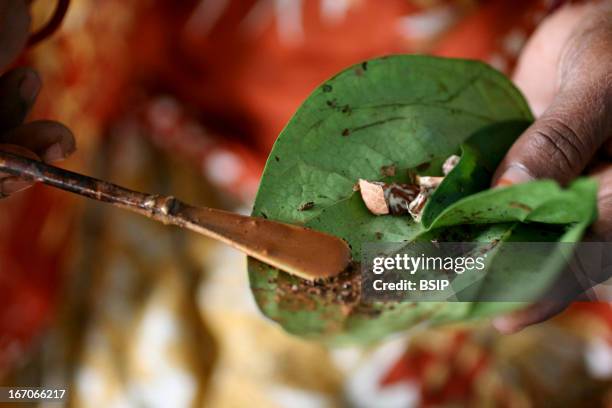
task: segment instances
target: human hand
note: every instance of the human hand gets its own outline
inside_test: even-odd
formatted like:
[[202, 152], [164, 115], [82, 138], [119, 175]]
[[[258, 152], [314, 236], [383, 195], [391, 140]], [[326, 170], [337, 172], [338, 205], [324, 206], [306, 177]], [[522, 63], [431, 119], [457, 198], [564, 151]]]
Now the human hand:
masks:
[[[25, 124], [23, 122], [34, 103], [41, 87], [41, 81], [36, 72], [28, 68], [17, 68], [4, 73], [0, 78], [0, 150], [1, 150], [52, 163], [63, 159], [75, 151], [75, 140], [69, 129], [59, 123], [51, 121], [37, 121]], [[29, 35], [30, 19], [26, 0], [8, 0], [0, 3], [0, 72], [5, 70], [23, 50]], [[0, 199], [28, 187], [33, 183], [14, 176], [0, 173]]]
[[[566, 184], [581, 174], [587, 173], [597, 178], [600, 184], [598, 195], [598, 218], [592, 227], [592, 240], [612, 241], [612, 130], [612, 1], [604, 1], [581, 6], [567, 6], [550, 16], [538, 29], [526, 46], [518, 64], [514, 80], [523, 91], [538, 117], [534, 124], [518, 139], [498, 168], [493, 181], [494, 186], [514, 184], [547, 177]], [[570, 287], [572, 280], [563, 275], [553, 289], [555, 301], [539, 301], [520, 311], [494, 319], [493, 324], [501, 333], [513, 333], [527, 326], [546, 320], [564, 310], [583, 289]], [[600, 281], [608, 277], [592, 277]]]

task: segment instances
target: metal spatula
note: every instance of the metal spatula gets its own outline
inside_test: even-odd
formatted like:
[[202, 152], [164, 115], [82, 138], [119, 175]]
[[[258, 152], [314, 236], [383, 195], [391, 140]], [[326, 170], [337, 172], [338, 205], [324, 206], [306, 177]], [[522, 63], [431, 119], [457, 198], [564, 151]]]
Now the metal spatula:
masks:
[[334, 236], [306, 228], [255, 217], [245, 216], [211, 208], [190, 206], [171, 196], [162, 196], [134, 191], [100, 180], [6, 152], [0, 152], [0, 171], [29, 180], [35, 181], [135, 212], [165, 224], [170, 224], [189, 229], [225, 243], [261, 261], [294, 275], [311, 280], [335, 276], [344, 270], [350, 261], [350, 250], [346, 242]]

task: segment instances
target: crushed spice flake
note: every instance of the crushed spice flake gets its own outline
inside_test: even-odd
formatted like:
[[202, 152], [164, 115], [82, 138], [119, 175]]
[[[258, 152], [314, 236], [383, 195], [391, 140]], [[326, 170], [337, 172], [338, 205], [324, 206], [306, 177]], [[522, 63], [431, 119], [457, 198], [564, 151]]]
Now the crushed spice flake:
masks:
[[394, 215], [407, 214], [410, 202], [415, 199], [419, 191], [419, 187], [411, 184], [372, 182], [366, 180], [360, 179], [359, 185], [362, 198], [368, 209], [375, 215], [381, 215], [392, 214]]
[[315, 205], [315, 203], [311, 201], [301, 204], [298, 208], [298, 211], [306, 211], [312, 209]]
[[347, 269], [340, 274], [330, 278], [311, 281], [297, 278], [293, 278], [289, 280], [279, 279], [276, 282], [276, 294], [281, 297], [291, 292], [292, 301], [299, 303], [307, 303], [312, 300], [312, 297], [317, 297], [325, 302], [353, 307], [359, 303], [361, 298], [361, 281], [360, 264], [356, 262], [352, 262]]
[[430, 189], [434, 189], [438, 187], [444, 179], [444, 177], [426, 176], [418, 176], [417, 174], [416, 179], [416, 184], [420, 186], [421, 188]]
[[421, 190], [415, 199], [409, 204], [408, 211], [409, 213], [416, 222], [420, 222], [421, 218], [422, 212], [429, 197], [431, 193], [429, 189], [421, 189]]
[[[362, 198], [368, 209], [375, 215], [383, 215], [390, 214], [395, 215], [410, 214], [416, 222], [420, 222], [422, 212], [428, 199], [435, 190], [443, 181], [445, 177], [431, 176], [420, 176], [409, 170], [408, 175], [412, 183], [385, 183], [360, 179], [358, 183]], [[446, 175], [459, 161], [459, 156], [453, 155], [446, 160], [443, 165], [443, 171]], [[381, 166], [381, 172], [383, 176], [393, 176], [397, 173], [395, 165]]]
[[420, 190], [418, 186], [411, 184], [405, 184], [391, 183], [385, 190], [385, 198], [391, 214], [396, 215], [400, 215], [409, 213], [409, 208], [410, 204], [417, 196]]
[[442, 171], [445, 176], [449, 174], [459, 162], [461, 158], [457, 155], [452, 155], [446, 159], [442, 166]]
[[369, 211], [376, 215], [382, 215], [389, 214], [389, 207], [385, 199], [384, 187], [385, 183], [377, 182], [371, 182], [361, 179], [359, 181], [359, 190], [365, 204]]

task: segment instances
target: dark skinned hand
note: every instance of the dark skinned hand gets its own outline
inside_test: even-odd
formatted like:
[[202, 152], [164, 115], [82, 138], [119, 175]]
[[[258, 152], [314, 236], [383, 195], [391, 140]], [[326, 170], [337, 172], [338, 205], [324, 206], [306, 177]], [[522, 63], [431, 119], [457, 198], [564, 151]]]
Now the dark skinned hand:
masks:
[[[59, 123], [51, 121], [39, 121], [23, 123], [34, 103], [41, 87], [41, 80], [34, 70], [27, 68], [17, 68], [6, 72], [7, 67], [16, 59], [23, 50], [29, 35], [30, 19], [28, 8], [25, 0], [5, 0], [0, 3], [0, 72], [4, 72], [0, 79], [0, 150], [6, 151], [51, 163], [64, 159], [75, 151], [75, 140], [69, 129]], [[28, 187], [33, 183], [0, 172], [0, 199]]]
[[[518, 64], [514, 80], [525, 94], [536, 114], [537, 120], [516, 142], [498, 168], [493, 182], [494, 186], [511, 184], [546, 178], [566, 184], [582, 174], [590, 174], [599, 180], [598, 206], [599, 216], [586, 240], [612, 241], [612, 129], [612, 1], [601, 1], [579, 6], [566, 6], [549, 17], [538, 29], [527, 44]], [[492, 324], [503, 333], [513, 333], [525, 327], [548, 319], [564, 310], [585, 288], [571, 287], [573, 280], [563, 275], [552, 289], [554, 295], [533, 304], [523, 310], [495, 319]], [[604, 281], [608, 276], [591, 276], [592, 281]]]

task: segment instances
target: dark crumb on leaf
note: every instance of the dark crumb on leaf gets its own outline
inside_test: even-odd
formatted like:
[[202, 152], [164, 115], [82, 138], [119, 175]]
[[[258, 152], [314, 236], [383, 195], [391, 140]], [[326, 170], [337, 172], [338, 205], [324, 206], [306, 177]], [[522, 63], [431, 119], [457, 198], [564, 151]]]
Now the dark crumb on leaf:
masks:
[[379, 232], [377, 232], [376, 231], [375, 236], [377, 240], [381, 240], [383, 237], [383, 233]]
[[428, 162], [424, 163], [423, 163], [418, 166], [417, 165], [417, 170], [420, 171], [424, 171], [428, 170], [431, 164]]
[[511, 207], [520, 209], [525, 211], [530, 212], [532, 211], [532, 208], [522, 203], [518, 202], [512, 202], [508, 205]]
[[326, 302], [354, 307], [359, 303], [361, 296], [361, 280], [360, 265], [357, 263], [351, 263], [347, 269], [340, 274], [330, 278], [311, 281], [301, 279], [281, 280], [278, 281], [276, 291], [278, 295], [283, 295], [291, 292], [291, 298], [299, 304], [305, 304], [311, 302], [313, 297], [321, 298], [323, 302]]
[[331, 92], [333, 89], [331, 85], [327, 84], [324, 84], [322, 88], [323, 92]]
[[381, 167], [380, 171], [383, 176], [392, 177], [396, 175], [396, 166], [392, 164], [390, 165], [386, 165]]
[[362, 69], [365, 71], [367, 71], [368, 66], [368, 62], [366, 61], [364, 61], [361, 65]]
[[345, 137], [350, 135], [350, 130], [347, 128], [345, 128], [342, 132], [342, 136], [346, 136]]
[[298, 211], [306, 211], [311, 209], [314, 207], [315, 203], [311, 201], [301, 204], [298, 208]]
[[274, 156], [275, 161], [279, 162], [280, 160], [281, 159], [277, 156]]

